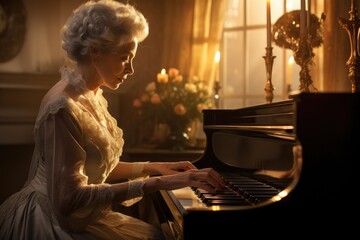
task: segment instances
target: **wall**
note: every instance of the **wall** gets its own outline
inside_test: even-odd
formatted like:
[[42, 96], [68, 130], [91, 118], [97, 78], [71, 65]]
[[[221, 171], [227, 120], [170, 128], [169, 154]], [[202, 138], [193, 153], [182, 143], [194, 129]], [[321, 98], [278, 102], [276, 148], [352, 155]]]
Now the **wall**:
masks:
[[[59, 78], [58, 69], [64, 64], [64, 55], [60, 46], [60, 29], [73, 9], [84, 1], [76, 0], [23, 0], [26, 12], [26, 31], [25, 40], [21, 50], [14, 58], [6, 62], [0, 62], [0, 183], [0, 203], [8, 196], [22, 186], [27, 177], [27, 171], [31, 160], [33, 145], [33, 138], [32, 131], [41, 99], [46, 92]], [[123, 1], [134, 4], [148, 19], [150, 26], [150, 35], [139, 47], [134, 63], [135, 72], [117, 91], [110, 91], [104, 88], [104, 94], [109, 103], [109, 111], [117, 118], [119, 126], [124, 129], [125, 147], [129, 147], [137, 143], [136, 124], [133, 120], [134, 112], [132, 105], [132, 99], [140, 93], [148, 82], [153, 81], [160, 69], [161, 61], [156, 59], [162, 51], [163, 22], [163, 0], [138, 0], [136, 1]], [[10, 182], [8, 176], [13, 176]]]
[[[46, 0], [23, 0], [26, 12], [26, 34], [23, 46], [17, 56], [9, 61], [0, 63], [0, 144], [32, 143], [32, 128], [42, 96], [59, 78], [58, 70], [65, 62], [64, 54], [60, 45], [60, 30], [67, 18], [75, 7], [86, 1]], [[133, 97], [137, 95], [145, 86], [148, 82], [153, 80], [161, 68], [160, 63], [156, 58], [162, 50], [163, 22], [162, 23], [163, 0], [139, 1], [127, 1], [137, 7], [148, 19], [150, 26], [150, 35], [139, 47], [138, 53], [134, 61], [135, 74], [117, 90], [111, 92], [104, 88], [105, 94], [109, 102], [109, 110], [118, 120], [120, 126], [126, 130], [129, 144], [135, 144], [136, 137], [131, 130], [133, 126], [133, 110], [131, 105]]]

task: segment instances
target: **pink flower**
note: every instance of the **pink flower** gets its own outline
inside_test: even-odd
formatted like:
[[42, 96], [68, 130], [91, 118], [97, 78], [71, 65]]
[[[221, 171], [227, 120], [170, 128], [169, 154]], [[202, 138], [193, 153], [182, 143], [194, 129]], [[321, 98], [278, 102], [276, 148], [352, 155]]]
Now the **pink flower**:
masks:
[[151, 99], [150, 98], [148, 94], [143, 94], [141, 97], [141, 101], [143, 102], [147, 102]]
[[180, 116], [185, 114], [186, 113], [186, 109], [183, 104], [177, 104], [176, 106], [175, 104], [174, 111], [177, 115], [181, 115]]
[[145, 88], [146, 93], [147, 92], [151, 92], [157, 89], [156, 88], [155, 82], [151, 82], [148, 84], [147, 85]]
[[169, 71], [169, 77], [174, 78], [172, 77], [176, 77], [179, 73], [179, 70], [176, 68], [169, 68], [168, 73]]
[[139, 98], [135, 98], [137, 99], [134, 99], [133, 104], [134, 107], [139, 108], [142, 106], [142, 102]]
[[182, 75], [178, 75], [174, 77], [172, 81], [175, 82], [182, 82], [183, 80], [183, 76]]
[[197, 105], [197, 109], [199, 112], [203, 112], [201, 111], [208, 108], [206, 104], [200, 103], [198, 104]]
[[152, 104], [160, 104], [161, 100], [159, 95], [155, 93], [155, 94], [152, 95], [150, 101]]

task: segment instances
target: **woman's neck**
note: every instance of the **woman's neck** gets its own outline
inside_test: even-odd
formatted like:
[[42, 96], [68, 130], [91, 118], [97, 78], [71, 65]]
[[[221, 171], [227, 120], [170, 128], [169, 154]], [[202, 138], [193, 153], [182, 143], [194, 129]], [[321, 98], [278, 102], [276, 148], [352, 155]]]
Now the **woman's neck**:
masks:
[[101, 77], [97, 71], [95, 67], [87, 65], [78, 65], [77, 68], [81, 74], [85, 82], [87, 88], [95, 93], [97, 92], [103, 81]]

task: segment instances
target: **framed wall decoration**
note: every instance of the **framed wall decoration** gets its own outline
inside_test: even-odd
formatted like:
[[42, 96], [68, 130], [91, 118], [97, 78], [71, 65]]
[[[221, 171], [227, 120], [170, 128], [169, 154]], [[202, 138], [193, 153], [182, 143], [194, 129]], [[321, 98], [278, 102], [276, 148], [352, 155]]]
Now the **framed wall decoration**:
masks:
[[26, 11], [22, 0], [0, 0], [0, 62], [6, 62], [14, 58], [20, 51], [23, 45], [25, 39], [26, 29]]

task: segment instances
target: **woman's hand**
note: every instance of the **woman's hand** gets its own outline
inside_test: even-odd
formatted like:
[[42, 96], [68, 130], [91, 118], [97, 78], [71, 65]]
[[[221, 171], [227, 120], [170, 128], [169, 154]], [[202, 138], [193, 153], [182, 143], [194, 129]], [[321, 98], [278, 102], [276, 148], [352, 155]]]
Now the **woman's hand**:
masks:
[[175, 171], [177, 173], [164, 176], [156, 177], [151, 178], [146, 180], [144, 188], [144, 192], [150, 192], [158, 190], [173, 190], [185, 187], [197, 187], [203, 189], [207, 191], [212, 192], [223, 189], [226, 186], [220, 174], [211, 168], [197, 169], [196, 168], [181, 172]]

